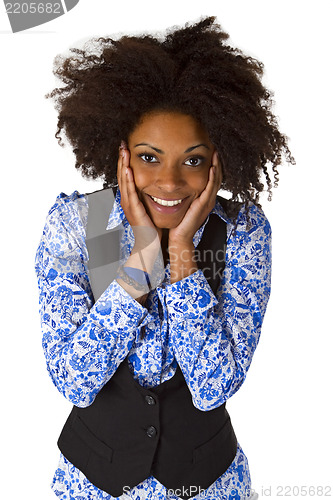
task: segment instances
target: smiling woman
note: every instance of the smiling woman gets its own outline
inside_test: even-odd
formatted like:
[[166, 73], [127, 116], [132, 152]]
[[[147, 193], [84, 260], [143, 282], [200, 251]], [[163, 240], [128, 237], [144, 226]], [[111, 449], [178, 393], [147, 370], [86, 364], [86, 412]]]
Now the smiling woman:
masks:
[[[161, 111], [157, 110], [143, 116], [128, 138], [128, 152], [123, 142], [121, 147], [122, 153], [118, 169], [119, 188], [122, 194], [122, 205], [128, 221], [132, 227], [149, 227], [156, 229], [160, 237], [165, 264], [170, 261], [171, 284], [191, 274], [197, 270], [194, 254], [193, 237], [215, 205], [216, 196], [221, 184], [222, 172], [214, 147], [207, 133], [197, 120], [190, 116], [179, 112]], [[146, 251], [145, 244], [135, 247], [141, 258]], [[145, 261], [145, 268], [152, 269], [153, 259], [148, 257]], [[137, 198], [141, 201], [146, 213], [138, 209]], [[168, 252], [171, 247], [175, 252]], [[136, 235], [136, 242], [140, 239]]]
[[[225, 44], [228, 36], [211, 17], [197, 23], [169, 31], [164, 40], [149, 35], [92, 40], [85, 50], [72, 49], [74, 56], [56, 59], [55, 72], [66, 85], [51, 92], [59, 112], [56, 136], [61, 144], [60, 131], [64, 131], [76, 156], [76, 165], [86, 177], [103, 177], [104, 189], [94, 194], [61, 194], [50, 211], [36, 257], [36, 270], [39, 282], [44, 351], [50, 376], [58, 389], [74, 406], [58, 441], [61, 457], [53, 482], [54, 493], [63, 500], [114, 499], [213, 499], [237, 500], [254, 499], [247, 459], [237, 440], [225, 403], [242, 386], [258, 342], [270, 291], [271, 255], [271, 230], [259, 203], [259, 195], [264, 189], [263, 176], [270, 196], [273, 184], [267, 167], [272, 167], [275, 185], [278, 179], [277, 167], [284, 157], [293, 163], [285, 136], [279, 132], [271, 107], [270, 94], [261, 84], [262, 64]], [[229, 201], [216, 195], [221, 186], [232, 194]], [[98, 292], [94, 284], [97, 271], [105, 284]]]

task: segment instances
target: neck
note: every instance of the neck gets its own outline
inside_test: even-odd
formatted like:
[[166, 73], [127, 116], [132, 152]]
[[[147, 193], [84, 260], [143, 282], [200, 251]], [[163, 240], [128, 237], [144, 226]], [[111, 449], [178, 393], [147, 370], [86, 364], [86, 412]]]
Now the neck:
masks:
[[169, 229], [162, 229], [162, 233], [161, 244], [162, 252], [164, 260], [164, 261], [165, 266], [168, 259], [168, 245], [169, 233]]

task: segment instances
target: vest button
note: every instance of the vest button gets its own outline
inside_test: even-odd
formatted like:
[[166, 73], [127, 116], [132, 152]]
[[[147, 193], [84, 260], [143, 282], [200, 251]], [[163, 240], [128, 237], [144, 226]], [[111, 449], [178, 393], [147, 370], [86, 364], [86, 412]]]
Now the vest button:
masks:
[[152, 396], [148, 395], [146, 395], [145, 398], [146, 403], [149, 405], [154, 405], [156, 404], [155, 400]]
[[150, 426], [146, 431], [147, 436], [151, 438], [156, 436], [157, 435], [157, 431], [155, 427], [154, 426]]

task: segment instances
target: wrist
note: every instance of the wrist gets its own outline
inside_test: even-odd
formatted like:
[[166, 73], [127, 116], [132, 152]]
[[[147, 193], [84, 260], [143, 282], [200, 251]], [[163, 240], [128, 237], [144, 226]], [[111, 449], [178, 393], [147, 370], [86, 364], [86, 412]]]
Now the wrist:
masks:
[[117, 275], [116, 279], [120, 286], [136, 300], [137, 300], [143, 305], [148, 294], [151, 288], [151, 285], [148, 273], [140, 269], [135, 268], [127, 266], [120, 266]]
[[173, 261], [175, 262], [180, 261], [184, 261], [188, 262], [190, 260], [196, 262], [195, 252], [195, 248], [192, 240], [186, 242], [182, 241], [172, 242], [170, 241], [168, 246], [169, 258], [170, 262]]
[[144, 251], [148, 249], [152, 250], [160, 248], [160, 236], [158, 232], [155, 228], [144, 226], [132, 226], [133, 233], [135, 238], [134, 249], [137, 251]]
[[147, 285], [150, 290], [151, 286], [149, 274], [141, 269], [136, 268], [127, 266], [121, 266], [118, 270], [118, 277], [122, 278], [123, 280], [137, 288], [138, 290], [142, 290], [147, 291]]
[[182, 280], [184, 278], [192, 274], [198, 270], [195, 248], [191, 240], [191, 243], [187, 242], [179, 242], [176, 244], [170, 244], [169, 247], [170, 275], [170, 279], [171, 283]]

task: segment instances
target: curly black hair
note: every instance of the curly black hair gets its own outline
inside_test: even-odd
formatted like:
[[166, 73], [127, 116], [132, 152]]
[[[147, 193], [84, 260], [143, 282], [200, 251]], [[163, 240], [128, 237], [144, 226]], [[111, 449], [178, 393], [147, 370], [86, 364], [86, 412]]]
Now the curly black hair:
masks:
[[259, 195], [265, 188], [262, 179], [266, 180], [269, 199], [278, 182], [278, 167], [284, 158], [290, 163], [295, 163], [287, 144], [287, 137], [279, 131], [276, 117], [272, 112], [272, 93], [261, 84], [264, 64], [225, 43], [230, 36], [222, 30], [215, 17], [207, 17], [194, 24], [186, 24], [184, 28], [171, 28], [164, 37], [158, 35], [124, 36], [117, 40], [110, 38], [93, 38], [84, 45], [84, 49], [71, 48], [72, 56], [56, 56], [54, 63], [54, 73], [65, 85], [50, 92], [46, 97], [54, 99], [58, 115], [56, 137], [60, 145], [64, 145], [59, 134], [63, 131], [73, 149], [76, 159], [76, 166], [85, 177], [103, 179], [103, 188], [117, 186], [116, 174], [119, 146], [122, 140], [127, 141], [129, 135], [146, 113], [155, 110], [177, 111], [194, 116], [207, 131], [220, 156], [223, 172], [222, 188], [232, 193], [231, 200], [259, 205]]

